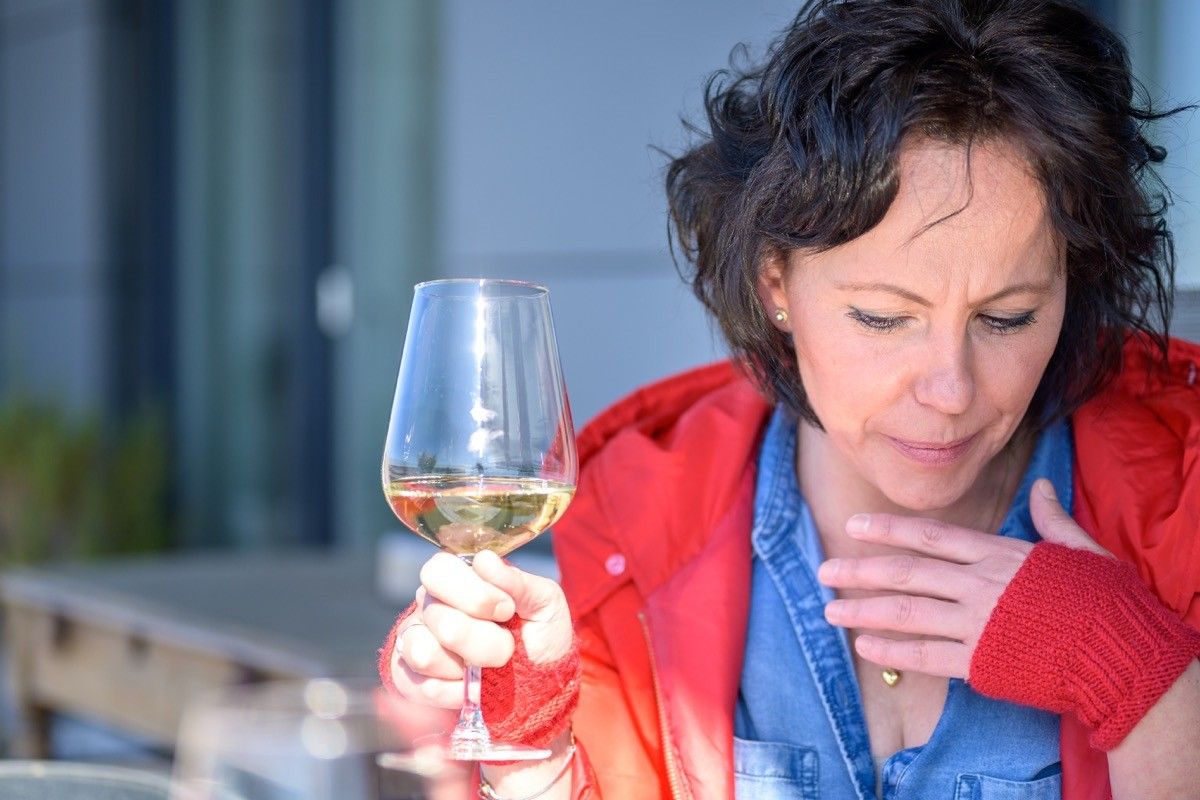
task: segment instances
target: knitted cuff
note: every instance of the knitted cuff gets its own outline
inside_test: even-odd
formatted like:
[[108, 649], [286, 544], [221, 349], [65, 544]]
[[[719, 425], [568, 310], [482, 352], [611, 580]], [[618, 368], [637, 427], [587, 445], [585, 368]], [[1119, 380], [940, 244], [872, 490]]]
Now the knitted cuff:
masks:
[[498, 741], [540, 747], [547, 747], [568, 727], [578, 701], [582, 669], [580, 660], [578, 641], [574, 641], [569, 652], [556, 661], [545, 664], [536, 664], [530, 661], [521, 634], [521, 620], [515, 616], [506, 623], [500, 623], [514, 635], [515, 645], [513, 657], [504, 667], [482, 669], [481, 704], [484, 719], [493, 738]]
[[1089, 729], [1091, 746], [1105, 751], [1117, 746], [1200, 653], [1200, 633], [1180, 620], [1155, 597], [1138, 576], [1133, 565], [1089, 551], [1043, 542], [1036, 544], [994, 608], [971, 659], [969, 683], [985, 695], [1059, 713], [1073, 711]]

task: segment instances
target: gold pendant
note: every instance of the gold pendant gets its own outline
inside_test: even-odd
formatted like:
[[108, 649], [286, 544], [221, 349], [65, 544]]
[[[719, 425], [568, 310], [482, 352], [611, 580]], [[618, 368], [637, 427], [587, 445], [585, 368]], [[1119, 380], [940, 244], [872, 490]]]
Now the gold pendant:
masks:
[[901, 680], [901, 674], [899, 671], [889, 668], [882, 670], [882, 678], [885, 684], [890, 687], [894, 686]]

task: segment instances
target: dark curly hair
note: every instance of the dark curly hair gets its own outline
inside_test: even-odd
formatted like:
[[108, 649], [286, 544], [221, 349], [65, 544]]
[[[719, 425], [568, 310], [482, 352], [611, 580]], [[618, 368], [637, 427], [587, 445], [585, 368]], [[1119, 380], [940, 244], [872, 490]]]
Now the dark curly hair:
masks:
[[1034, 430], [1069, 415], [1119, 371], [1125, 337], [1140, 331], [1165, 359], [1174, 285], [1174, 247], [1163, 218], [1170, 197], [1151, 167], [1167, 154], [1144, 136], [1145, 124], [1178, 110], [1157, 114], [1135, 100], [1127, 50], [1116, 34], [1085, 10], [1066, 0], [811, 0], [775, 42], [761, 65], [722, 70], [710, 77], [704, 94], [708, 131], [689, 126], [702, 139], [668, 165], [666, 185], [675, 237], [692, 270], [688, 277], [697, 296], [715, 317], [735, 355], [768, 396], [819, 427], [801, 382], [791, 339], [769, 323], [755, 290], [763, 259], [798, 249], [817, 253], [858, 237], [878, 224], [898, 193], [898, 153], [905, 136], [915, 135], [969, 147], [973, 141], [1006, 136], [1025, 151], [1046, 196], [1048, 213], [1065, 249], [1068, 288], [1063, 331], [1024, 420]]

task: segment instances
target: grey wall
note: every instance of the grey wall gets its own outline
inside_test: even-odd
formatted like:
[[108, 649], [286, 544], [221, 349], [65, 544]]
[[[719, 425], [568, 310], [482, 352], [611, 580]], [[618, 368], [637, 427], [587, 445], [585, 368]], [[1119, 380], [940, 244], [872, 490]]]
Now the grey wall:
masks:
[[[1169, 224], [1175, 233], [1180, 267], [1178, 279], [1181, 286], [1200, 288], [1200, 124], [1194, 111], [1188, 111], [1162, 126], [1164, 144], [1170, 149], [1163, 176], [1174, 195], [1176, 203], [1169, 217]], [[1159, 51], [1155, 60], [1156, 73], [1153, 77], [1165, 105], [1200, 103], [1200, 50], [1195, 42], [1200, 28], [1200, 4], [1192, 0], [1161, 0], [1161, 14], [1156, 37]]]
[[100, 71], [104, 30], [97, 4], [86, 0], [3, 0], [0, 4], [0, 390], [17, 390], [58, 397], [79, 409], [101, 406], [108, 391], [106, 226], [103, 207], [104, 177]]
[[[1129, 46], [1135, 75], [1142, 83], [1157, 110], [1200, 102], [1200, 52], [1194, 44], [1200, 27], [1200, 4], [1192, 0], [1125, 0], [1118, 15], [1119, 27]], [[1160, 173], [1172, 192], [1174, 203], [1168, 215], [1168, 224], [1175, 235], [1179, 267], [1178, 281], [1181, 288], [1200, 288], [1200, 122], [1195, 111], [1187, 111], [1151, 126], [1151, 135], [1168, 150], [1168, 158]]]
[[677, 150], [683, 140], [679, 115], [697, 113], [705, 76], [726, 64], [731, 48], [741, 40], [760, 47], [792, 18], [798, 4], [793, 0], [662, 2], [550, 3], [525, 0], [503, 3], [450, 0], [442, 4], [438, 176], [440, 273], [446, 276], [504, 276], [541, 281], [551, 288], [561, 354], [578, 425], [609, 402], [647, 380], [718, 357], [721, 352], [699, 306], [679, 280], [667, 250], [662, 158], [650, 146]]

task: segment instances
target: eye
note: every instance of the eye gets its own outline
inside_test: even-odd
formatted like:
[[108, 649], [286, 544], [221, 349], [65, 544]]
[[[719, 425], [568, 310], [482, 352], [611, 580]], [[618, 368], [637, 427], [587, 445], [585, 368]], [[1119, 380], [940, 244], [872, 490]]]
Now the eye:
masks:
[[870, 330], [886, 332], [902, 327], [906, 324], [908, 318], [903, 316], [887, 317], [868, 314], [853, 307], [846, 315]]
[[990, 315], [981, 315], [980, 318], [989, 328], [998, 333], [1009, 333], [1032, 324], [1035, 320], [1034, 312], [1031, 311], [1015, 317], [1002, 317]]

